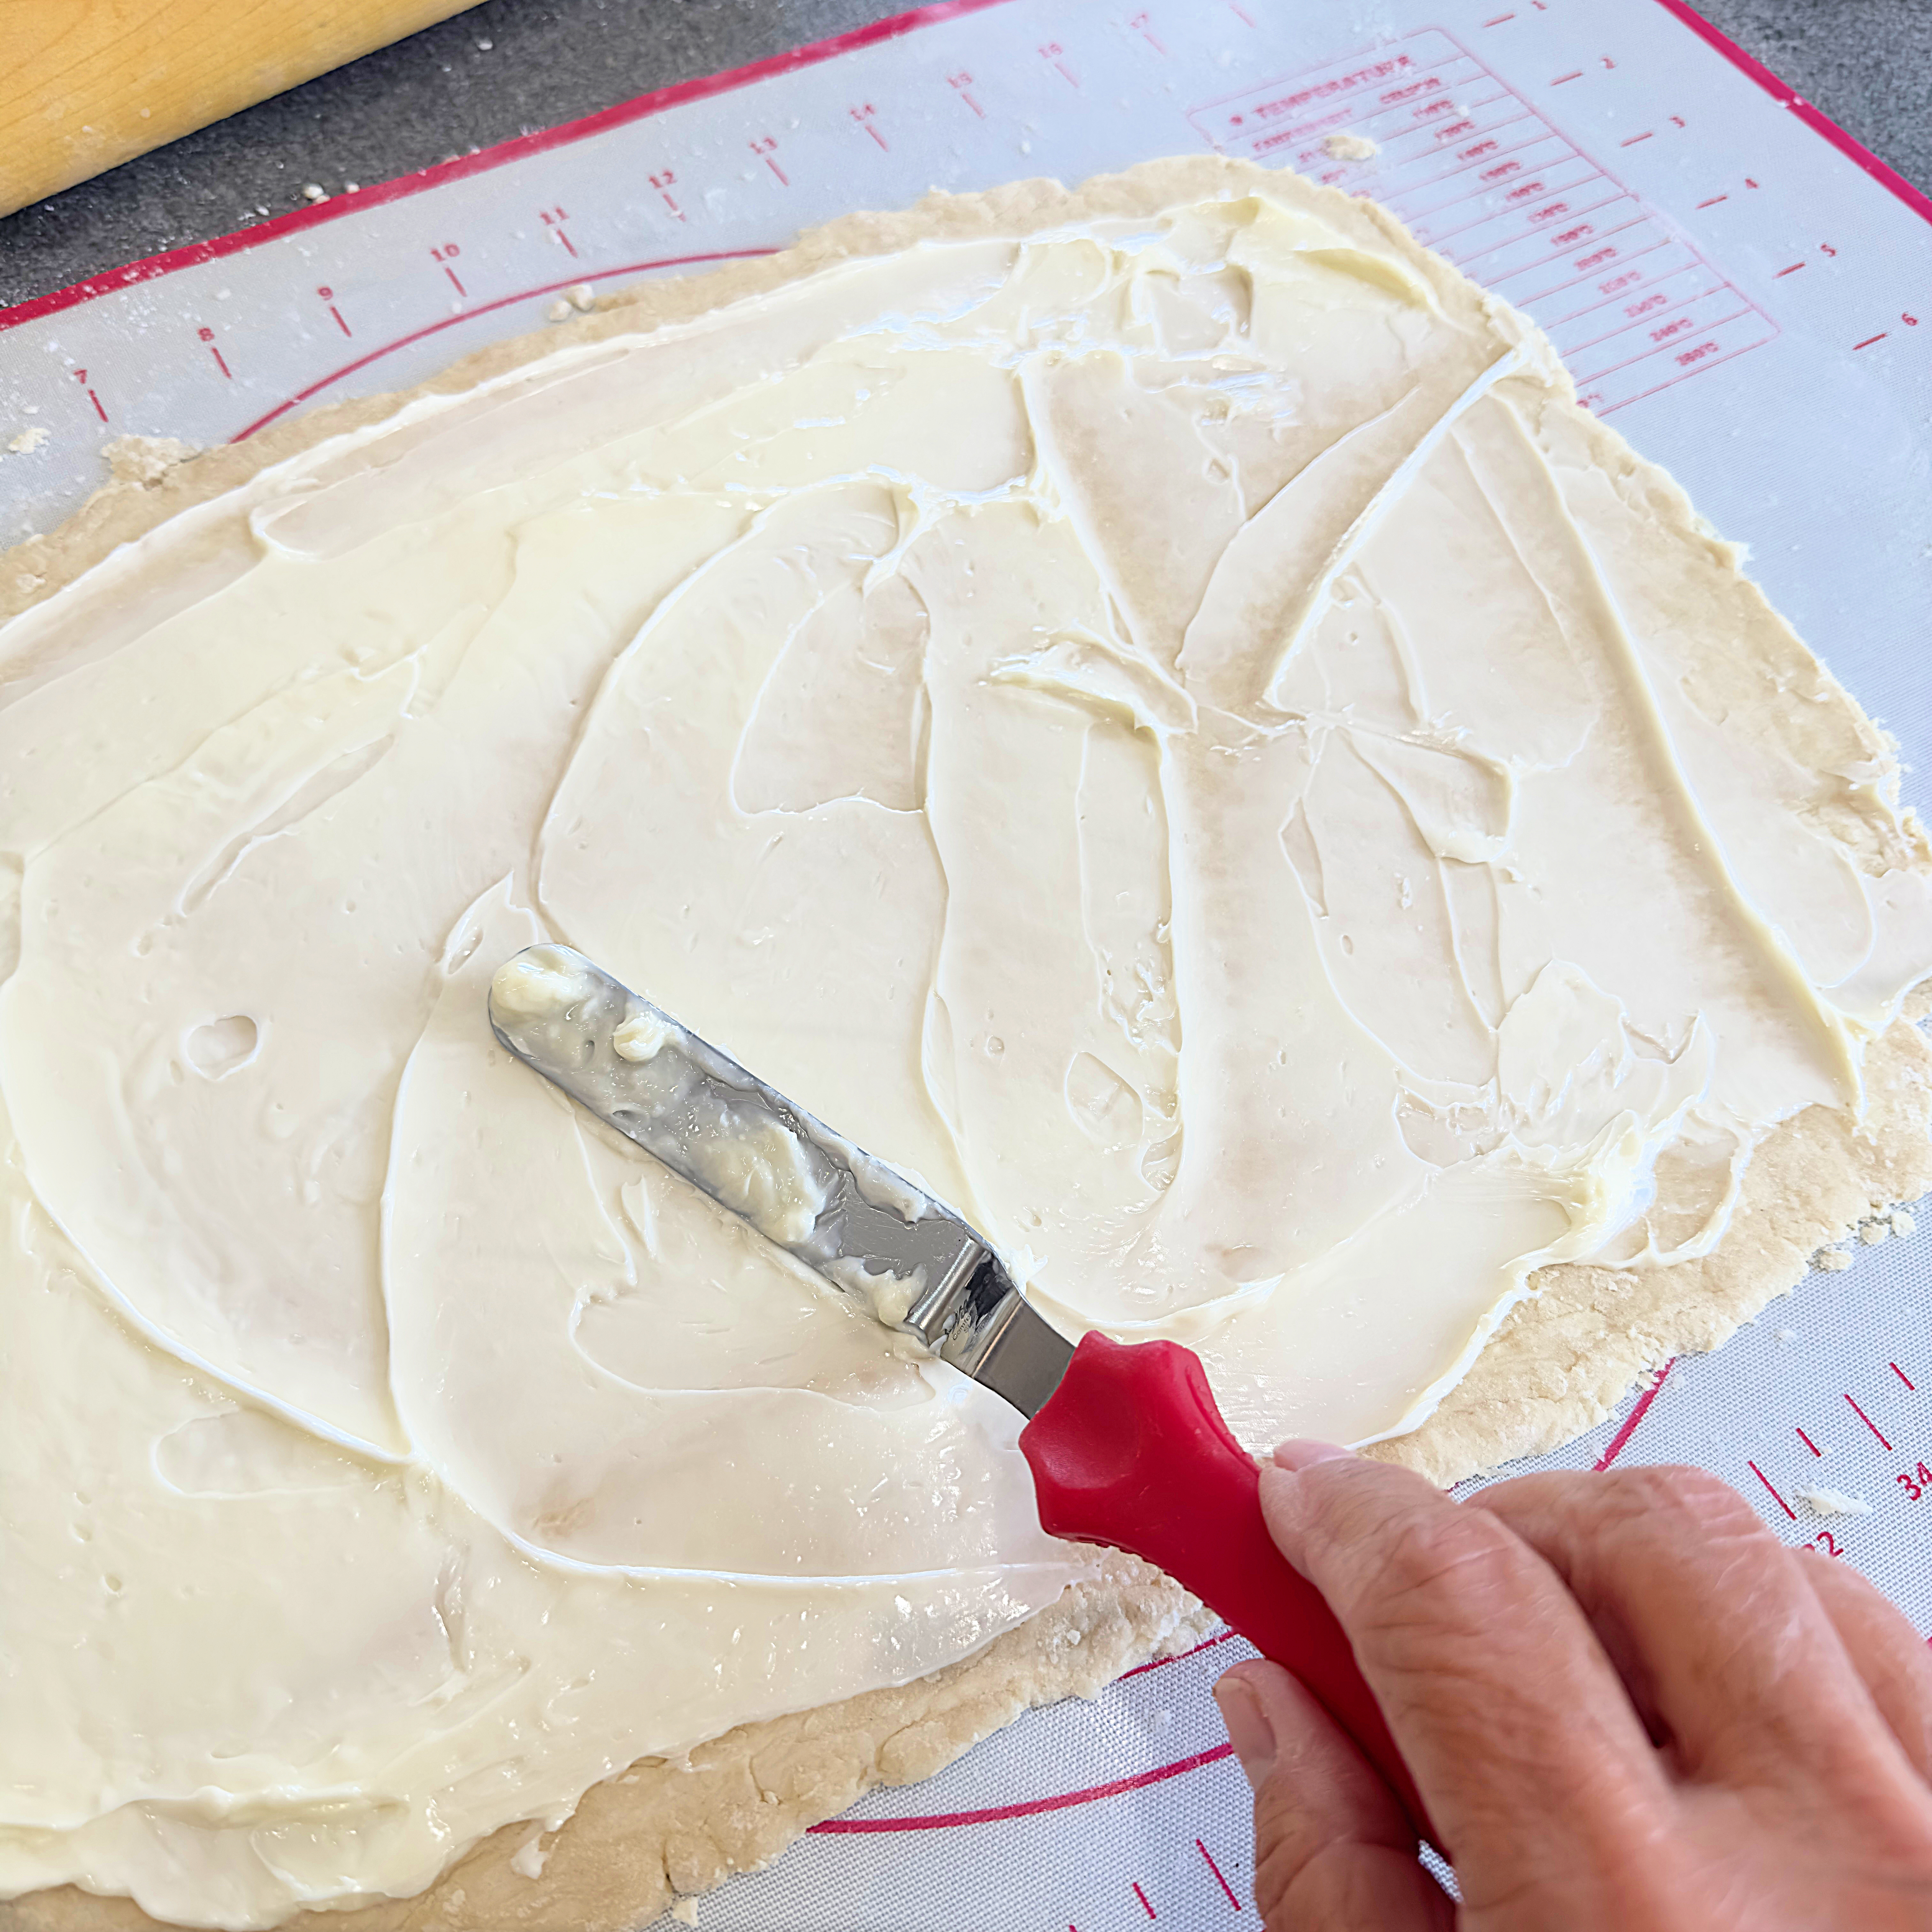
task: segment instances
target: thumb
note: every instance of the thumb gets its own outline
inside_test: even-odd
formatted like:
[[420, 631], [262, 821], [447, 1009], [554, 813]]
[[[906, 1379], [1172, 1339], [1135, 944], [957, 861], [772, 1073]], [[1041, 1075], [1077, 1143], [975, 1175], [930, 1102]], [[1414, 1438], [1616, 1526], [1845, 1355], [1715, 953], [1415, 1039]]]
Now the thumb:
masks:
[[1255, 1898], [1267, 1932], [1446, 1932], [1455, 1924], [1454, 1906], [1420, 1862], [1416, 1835], [1395, 1795], [1312, 1695], [1280, 1665], [1258, 1659], [1235, 1666], [1218, 1681], [1214, 1694], [1236, 1754], [1255, 1792]]

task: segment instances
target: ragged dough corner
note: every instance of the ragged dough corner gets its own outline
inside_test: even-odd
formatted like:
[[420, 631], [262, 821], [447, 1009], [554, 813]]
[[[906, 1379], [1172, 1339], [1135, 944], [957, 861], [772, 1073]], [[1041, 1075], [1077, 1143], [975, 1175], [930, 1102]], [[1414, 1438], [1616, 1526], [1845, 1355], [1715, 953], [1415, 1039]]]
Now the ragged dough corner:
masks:
[[561, 1100], [494, 1044], [483, 992], [505, 957], [544, 938], [574, 945], [984, 1228], [1065, 1330], [1187, 1341], [1244, 1439], [1342, 1436], [1449, 1477], [1588, 1426], [1648, 1361], [1720, 1340], [1863, 1213], [1928, 1186], [1928, 1055], [1903, 1007], [1932, 966], [1932, 864], [1887, 740], [1773, 611], [1672, 482], [1579, 409], [1548, 343], [1370, 206], [1249, 166], [1158, 161], [1071, 192], [1039, 182], [833, 224], [772, 260], [640, 290], [570, 328], [485, 350], [411, 396], [344, 404], [100, 498], [12, 557], [0, 662], [4, 1243], [0, 1598], [0, 1926], [621, 1927], [758, 1862], [874, 1783], [923, 1776], [1028, 1705], [1100, 1683], [1198, 1628], [1199, 1608], [1153, 1572], [1043, 1535], [1008, 1412]]

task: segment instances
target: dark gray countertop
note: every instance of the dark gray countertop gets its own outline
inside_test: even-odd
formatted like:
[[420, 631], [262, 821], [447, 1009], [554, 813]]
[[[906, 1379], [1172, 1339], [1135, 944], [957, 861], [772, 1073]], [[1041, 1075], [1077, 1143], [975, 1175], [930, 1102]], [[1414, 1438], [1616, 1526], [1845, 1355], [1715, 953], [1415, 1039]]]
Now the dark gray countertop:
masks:
[[[61, 287], [100, 270], [238, 228], [303, 205], [304, 187], [368, 186], [460, 153], [575, 118], [657, 87], [759, 60], [904, 10], [908, 0], [488, 0], [461, 15], [0, 221], [0, 306]], [[1932, 189], [1932, 0], [1699, 0], [1704, 14], [1919, 187]]]

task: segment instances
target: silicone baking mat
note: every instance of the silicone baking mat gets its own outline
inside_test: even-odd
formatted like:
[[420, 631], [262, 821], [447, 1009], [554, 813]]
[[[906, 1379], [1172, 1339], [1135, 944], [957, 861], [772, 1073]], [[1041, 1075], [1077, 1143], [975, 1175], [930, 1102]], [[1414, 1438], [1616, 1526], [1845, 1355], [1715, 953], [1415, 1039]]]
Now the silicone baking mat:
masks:
[[[0, 314], [0, 447], [36, 427], [49, 435], [0, 460], [0, 543], [56, 521], [104, 478], [100, 445], [130, 431], [208, 442], [245, 436], [310, 402], [407, 386], [482, 341], [535, 328], [578, 284], [608, 286], [781, 246], [803, 226], [842, 212], [1042, 173], [1070, 181], [1161, 153], [1220, 148], [1383, 199], [1427, 242], [1542, 322], [1568, 358], [1588, 404], [1682, 479], [1713, 524], [1753, 547], [1753, 568], [1774, 601], [1922, 767], [1932, 746], [1932, 206], [1674, 0], [962, 0], [688, 86], [109, 274]], [[1033, 1714], [925, 1785], [876, 1793], [779, 1862], [701, 1902], [700, 1922], [730, 1932], [1112, 1932], [1253, 1922], [1246, 1798], [1207, 1694], [1240, 1646], [1226, 1639], [1123, 1680], [1098, 1700]], [[1816, 1276], [1714, 1356], [1679, 1361], [1551, 1466], [1693, 1460], [1738, 1484], [1786, 1540], [1861, 1567], [1932, 1630], [1932, 1244], [1888, 1233], [1844, 1271]], [[1820, 1516], [1806, 1497], [1822, 1485], [1869, 1503], [1870, 1513]]]

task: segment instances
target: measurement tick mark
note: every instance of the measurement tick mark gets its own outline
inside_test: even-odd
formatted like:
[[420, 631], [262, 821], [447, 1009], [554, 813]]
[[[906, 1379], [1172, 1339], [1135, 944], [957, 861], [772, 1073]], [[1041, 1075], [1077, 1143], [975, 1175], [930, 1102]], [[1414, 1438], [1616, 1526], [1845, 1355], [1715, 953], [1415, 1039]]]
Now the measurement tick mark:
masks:
[[1578, 70], [1554, 79], [1550, 84], [1552, 86], [1562, 85], [1582, 76], [1582, 70]]
[[1916, 1392], [1916, 1385], [1895, 1362], [1889, 1362], [1888, 1365], [1894, 1373], [1909, 1390]]
[[1750, 1461], [1748, 1465], [1790, 1519], [1794, 1522], [1797, 1520], [1796, 1514], [1754, 1461]]
[[1876, 334], [1854, 346], [1854, 352], [1873, 345], [1877, 342], [1886, 339], [1888, 332], [1882, 332]]
[[1258, 24], [1254, 17], [1245, 8], [1236, 3], [1236, 0], [1228, 0], [1228, 9], [1251, 28], [1257, 27]]
[[1822, 1457], [1822, 1452], [1802, 1427], [1796, 1427], [1796, 1432], [1814, 1456]]
[[1802, 260], [1778, 272], [1773, 278], [1782, 278], [1805, 267], [1807, 263]]
[[1511, 12], [1491, 19], [1483, 22], [1485, 28], [1491, 28], [1506, 22], [1514, 19], [1516, 14]]
[[1148, 1900], [1146, 1895], [1138, 1882], [1131, 1882], [1131, 1888], [1150, 1920], [1157, 1919], [1157, 1913]]
[[328, 310], [346, 338], [351, 336], [352, 332], [342, 316], [338, 308], [332, 304]]
[[1667, 1363], [1656, 1372], [1649, 1387], [1638, 1398], [1629, 1414], [1593, 1468], [1598, 1473], [1609, 1468], [1624, 1449], [1661, 1388], [1668, 1374], [1672, 1364]]
[[1728, 200], [1728, 194], [1720, 194], [1696, 204], [1697, 208], [1700, 210], [1715, 206]]
[[1042, 45], [1038, 50], [1042, 56], [1069, 84], [1077, 89], [1080, 85], [1076, 75], [1067, 66], [1062, 58], [1064, 50], [1060, 44], [1052, 42]]
[[1647, 130], [1624, 140], [1619, 143], [1620, 146], [1628, 148], [1654, 137], [1654, 130]]
[[210, 344], [210, 352], [224, 377], [229, 380], [232, 380], [232, 373], [218, 347]]
[[466, 298], [466, 290], [453, 269], [445, 264], [444, 272], [455, 288], [459, 295]]
[[1847, 1392], [1844, 1397], [1876, 1438], [1888, 1452], [1893, 1446], [1854, 1399]]
[[1238, 1912], [1243, 1910], [1240, 1902], [1202, 1839], [1197, 1838], [1194, 1843], [1226, 1896], [1232, 1910]]

